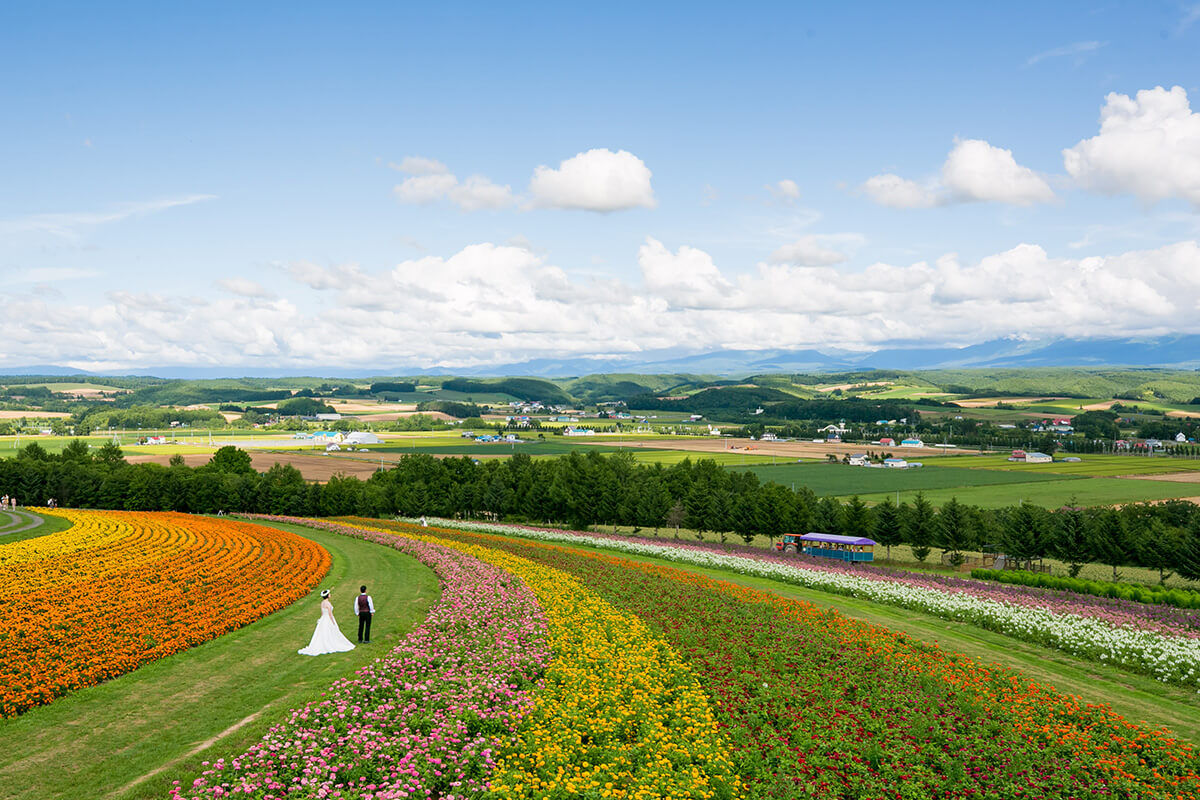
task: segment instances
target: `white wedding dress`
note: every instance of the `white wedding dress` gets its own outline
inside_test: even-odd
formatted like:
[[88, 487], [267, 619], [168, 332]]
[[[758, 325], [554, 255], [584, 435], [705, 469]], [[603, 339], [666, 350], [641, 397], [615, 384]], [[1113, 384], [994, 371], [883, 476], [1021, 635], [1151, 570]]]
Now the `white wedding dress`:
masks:
[[334, 618], [332, 603], [327, 599], [323, 599], [321, 605], [321, 615], [318, 621], [310, 642], [308, 646], [298, 651], [299, 654], [311, 656], [353, 650], [356, 646], [343, 636]]

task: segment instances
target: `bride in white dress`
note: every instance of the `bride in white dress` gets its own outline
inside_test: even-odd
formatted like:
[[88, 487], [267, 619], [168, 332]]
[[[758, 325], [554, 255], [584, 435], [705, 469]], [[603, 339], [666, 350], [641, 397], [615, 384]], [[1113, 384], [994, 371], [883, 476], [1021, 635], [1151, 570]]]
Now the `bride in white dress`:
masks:
[[322, 590], [321, 615], [318, 621], [309, 645], [297, 652], [304, 655], [315, 656], [323, 654], [353, 650], [356, 646], [343, 636], [335, 620], [329, 590]]

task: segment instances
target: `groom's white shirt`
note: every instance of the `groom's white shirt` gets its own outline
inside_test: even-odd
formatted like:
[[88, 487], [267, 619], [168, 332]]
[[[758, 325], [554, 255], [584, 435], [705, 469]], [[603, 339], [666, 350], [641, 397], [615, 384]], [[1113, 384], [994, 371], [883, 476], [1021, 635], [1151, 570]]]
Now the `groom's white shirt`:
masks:
[[[368, 607], [371, 614], [375, 613], [375, 609], [373, 604], [373, 600], [370, 595], [367, 595]], [[356, 615], [359, 613], [358, 606], [358, 598], [363, 595], [359, 595], [354, 598], [353, 614]]]

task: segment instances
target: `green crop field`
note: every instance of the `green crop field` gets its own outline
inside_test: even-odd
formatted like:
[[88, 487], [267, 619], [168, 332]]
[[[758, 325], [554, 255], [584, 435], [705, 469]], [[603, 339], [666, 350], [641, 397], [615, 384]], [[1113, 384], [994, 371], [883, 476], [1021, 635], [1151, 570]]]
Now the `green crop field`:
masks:
[[1006, 455], [963, 457], [963, 466], [979, 469], [1037, 474], [1053, 473], [1059, 475], [1108, 477], [1122, 475], [1165, 474], [1200, 470], [1200, 459], [1171, 458], [1160, 456], [1153, 457], [1125, 455], [1084, 455], [1079, 456], [1080, 462], [1069, 462], [1057, 461], [1045, 464], [1028, 464], [1008, 461]]
[[[1200, 496], [1200, 484], [1101, 477], [1087, 477], [1053, 476], [1061, 479], [1004, 484], [925, 490], [925, 497], [937, 506], [955, 496], [961, 502], [984, 507], [1000, 507], [1026, 502], [1048, 508], [1057, 508], [1072, 501], [1084, 506], [1107, 505]], [[895, 491], [861, 495], [863, 500], [872, 503], [881, 501], [886, 498], [896, 500], [897, 496]], [[900, 501], [912, 501], [917, 491], [899, 491]]]
[[831, 463], [817, 463], [749, 467], [746, 471], [754, 472], [763, 481], [772, 481], [789, 486], [806, 486], [819, 495], [847, 496], [900, 491], [910, 492], [1034, 482], [1072, 480], [1067, 476], [1044, 474], [1023, 474], [994, 470], [983, 470], [952, 466], [929, 466], [905, 469], [870, 468]]

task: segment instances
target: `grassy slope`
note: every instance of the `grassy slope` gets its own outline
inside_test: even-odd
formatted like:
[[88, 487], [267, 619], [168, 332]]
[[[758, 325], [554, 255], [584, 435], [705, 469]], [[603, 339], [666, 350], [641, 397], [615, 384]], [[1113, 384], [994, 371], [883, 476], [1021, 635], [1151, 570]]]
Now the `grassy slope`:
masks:
[[[378, 609], [371, 644], [347, 653], [308, 658], [295, 653], [309, 641], [318, 614], [319, 592], [256, 623], [175, 656], [145, 666], [125, 676], [79, 692], [17, 718], [0, 721], [0, 798], [90, 797], [164, 797], [173, 779], [188, 783], [197, 776], [200, 761], [237, 755], [294, 707], [315, 698], [335, 680], [380, 656], [424, 617], [439, 591], [435, 574], [420, 563], [389, 548], [306, 528], [281, 526], [320, 543], [333, 554], [333, 567], [320, 586], [332, 588], [340, 627], [353, 640], [356, 628], [348, 607], [361, 581], [369, 585]], [[165, 769], [124, 792], [122, 788], [160, 767]], [[216, 742], [202, 749], [200, 745], [216, 737]]]
[[823, 608], [835, 609], [846, 616], [862, 620], [936, 644], [947, 650], [1020, 671], [1030, 678], [1091, 703], [1106, 703], [1128, 719], [1170, 729], [1178, 736], [1193, 742], [1200, 742], [1200, 696], [1181, 688], [1166, 686], [1154, 680], [1076, 658], [1058, 651], [1017, 641], [1009, 637], [902, 609], [896, 609], [862, 600], [810, 590], [775, 581], [622, 553], [621, 557], [683, 569], [727, 581], [769, 591]]

